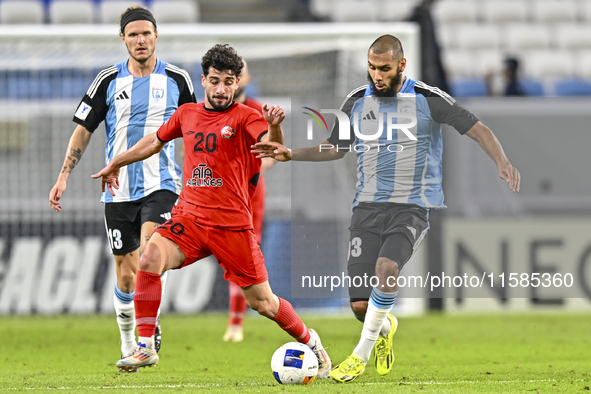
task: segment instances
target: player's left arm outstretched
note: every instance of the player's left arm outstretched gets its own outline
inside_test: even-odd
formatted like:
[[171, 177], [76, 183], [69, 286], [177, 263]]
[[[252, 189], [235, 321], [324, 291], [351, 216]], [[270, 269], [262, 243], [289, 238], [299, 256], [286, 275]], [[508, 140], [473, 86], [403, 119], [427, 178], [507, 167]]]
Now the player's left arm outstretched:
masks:
[[481, 122], [477, 122], [467, 133], [468, 136], [478, 142], [481, 147], [493, 161], [494, 161], [498, 168], [500, 178], [504, 179], [509, 185], [510, 189], [514, 192], [519, 192], [520, 188], [520, 173], [516, 168], [512, 166], [504, 152], [502, 147], [498, 140], [491, 130]]
[[94, 178], [102, 178], [101, 186], [104, 193], [105, 189], [105, 185], [106, 185], [111, 195], [115, 195], [114, 189], [119, 189], [119, 178], [120, 168], [133, 163], [144, 160], [161, 151], [166, 143], [161, 141], [157, 136], [157, 133], [152, 133], [139, 140], [137, 144], [123, 153], [117, 156], [102, 170], [91, 177]]

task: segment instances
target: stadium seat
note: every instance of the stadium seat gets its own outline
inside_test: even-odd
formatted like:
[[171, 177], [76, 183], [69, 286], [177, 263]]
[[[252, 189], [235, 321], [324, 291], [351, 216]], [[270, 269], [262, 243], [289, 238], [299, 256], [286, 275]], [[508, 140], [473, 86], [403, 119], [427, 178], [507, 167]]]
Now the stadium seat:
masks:
[[575, 64], [575, 68], [574, 72], [576, 77], [582, 78], [591, 79], [591, 50], [587, 50], [585, 51], [581, 51], [576, 54], [575, 59], [576, 59]]
[[[120, 20], [121, 14], [132, 4], [127, 0], [104, 0], [99, 3], [99, 14], [100, 22], [106, 24], [118, 24]], [[140, 5], [144, 6], [145, 4], [141, 1], [134, 1], [133, 4]]]
[[556, 46], [561, 49], [574, 50], [583, 50], [587, 49], [591, 50], [591, 26], [587, 25], [567, 24], [563, 24], [556, 26], [555, 33]]
[[525, 22], [528, 18], [528, 10], [527, 5], [524, 1], [516, 0], [488, 0], [482, 4], [482, 16], [485, 21], [489, 23]]
[[443, 51], [442, 60], [444, 67], [448, 75], [453, 79], [459, 79], [469, 77], [473, 77], [476, 73], [474, 67], [474, 61], [470, 52], [462, 50], [453, 50], [447, 49]]
[[469, 24], [462, 24], [455, 30], [459, 48], [467, 50], [496, 49], [499, 47], [500, 39], [500, 32], [496, 25]]
[[566, 77], [572, 77], [574, 72], [574, 65], [573, 56], [570, 51], [558, 50], [549, 51], [539, 50], [525, 52], [522, 57], [524, 65], [523, 71], [523, 76], [539, 79], [557, 78]]
[[333, 0], [310, 0], [309, 2], [310, 12], [316, 17], [324, 19], [328, 19], [332, 11], [334, 4]]
[[524, 78], [519, 81], [519, 83], [525, 93], [526, 96], [533, 97], [541, 97], [545, 96], [544, 86], [542, 82], [534, 79], [528, 78]]
[[484, 97], [488, 96], [487, 86], [484, 79], [463, 79], [459, 80], [455, 80], [451, 82], [451, 88], [452, 96], [457, 97]]
[[534, 22], [535, 21], [542, 23], [575, 22], [577, 19], [577, 8], [575, 2], [568, 0], [539, 0], [531, 3]]
[[379, 12], [377, 3], [372, 0], [344, 0], [339, 2], [331, 11], [331, 19], [335, 22], [366, 22], [377, 21]]
[[447, 0], [443, 1], [439, 1], [435, 3], [433, 11], [433, 16], [436, 21], [440, 23], [474, 22], [477, 20], [477, 7], [476, 2], [464, 0]]
[[508, 50], [514, 53], [518, 53], [523, 50], [546, 49], [550, 48], [551, 36], [550, 30], [546, 25], [540, 24], [512, 24], [506, 26], [503, 30], [503, 42]]
[[9, 70], [0, 72], [0, 98], [11, 100], [38, 100], [61, 99], [72, 99], [79, 100], [84, 94], [92, 82], [94, 76], [88, 70], [76, 69], [53, 69], [49, 70]]
[[492, 49], [493, 50], [480, 50], [473, 54], [475, 75], [480, 76], [484, 76], [491, 73], [496, 74], [501, 74], [503, 67], [503, 63], [505, 56], [501, 51]]
[[591, 84], [588, 80], [574, 79], [569, 79], [565, 80], [558, 80], [555, 85], [555, 96], [560, 97], [574, 97], [591, 96]]
[[150, 7], [156, 20], [160, 23], [198, 23], [200, 19], [200, 15], [198, 3], [192, 0], [173, 0], [169, 1], [163, 0], [153, 0]]
[[452, 23], [448, 23], [446, 24], [439, 24], [435, 27], [437, 27], [438, 37], [438, 41], [442, 48], [457, 48], [457, 37], [455, 34], [456, 24]]
[[394, 3], [390, 0], [378, 0], [378, 19], [382, 21], [403, 21], [407, 19], [411, 14], [414, 8], [418, 3], [414, 0], [398, 0]]
[[579, 4], [580, 4], [580, 10], [579, 8], [580, 17], [584, 22], [591, 23], [591, 1], [585, 0], [581, 0]]
[[27, 0], [5, 0], [0, 3], [0, 24], [42, 24], [44, 21], [44, 12], [43, 3], [35, 0], [31, 1]]
[[94, 22], [95, 11], [93, 2], [91, 1], [54, 0], [49, 4], [49, 19], [51, 24], [90, 24]]
[[9, 70], [2, 72], [2, 78], [3, 82], [2, 85], [3, 90], [1, 97], [10, 100], [27, 99], [31, 98], [29, 93], [31, 82], [30, 72], [23, 70]]

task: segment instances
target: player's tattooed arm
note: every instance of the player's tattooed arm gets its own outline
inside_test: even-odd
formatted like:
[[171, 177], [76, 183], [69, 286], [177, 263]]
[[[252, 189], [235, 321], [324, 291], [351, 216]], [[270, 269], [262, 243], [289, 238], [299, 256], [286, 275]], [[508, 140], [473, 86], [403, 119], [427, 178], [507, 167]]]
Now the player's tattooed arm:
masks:
[[70, 139], [60, 177], [67, 179], [73, 170], [80, 161], [84, 152], [88, 146], [92, 133], [82, 126], [78, 125], [76, 128]]
[[66, 183], [72, 171], [79, 162], [93, 134], [84, 127], [79, 125], [76, 128], [70, 139], [66, 153], [65, 160], [57, 180], [50, 192], [49, 197], [49, 203], [52, 209], [53, 209], [57, 212], [61, 211], [61, 205], [60, 200], [62, 195], [66, 189]]
[[66, 163], [63, 167], [62, 169], [62, 173], [66, 172], [66, 171], [71, 173], [71, 172], [80, 160], [82, 155], [82, 150], [79, 148], [70, 148], [70, 151], [66, 158]]

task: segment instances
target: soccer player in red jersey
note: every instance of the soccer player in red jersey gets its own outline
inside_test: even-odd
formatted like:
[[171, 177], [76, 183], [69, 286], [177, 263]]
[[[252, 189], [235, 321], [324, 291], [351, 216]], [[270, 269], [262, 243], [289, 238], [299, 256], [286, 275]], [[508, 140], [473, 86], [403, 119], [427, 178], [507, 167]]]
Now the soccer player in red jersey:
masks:
[[229, 45], [215, 45], [202, 58], [202, 81], [206, 94], [205, 103], [182, 105], [158, 131], [143, 138], [133, 147], [115, 158], [101, 171], [92, 177], [102, 177], [102, 188], [106, 186], [112, 195], [119, 186], [118, 175], [121, 167], [147, 158], [160, 152], [167, 141], [182, 137], [185, 145], [184, 186], [171, 219], [156, 230], [141, 257], [134, 300], [139, 339], [137, 348], [126, 357], [116, 362], [119, 368], [134, 368], [157, 365], [159, 358], [153, 346], [157, 312], [161, 302], [161, 288], [160, 275], [166, 271], [187, 266], [198, 260], [213, 254], [225, 271], [224, 278], [239, 285], [250, 307], [275, 322], [296, 340], [309, 346], [317, 356], [319, 363], [318, 377], [327, 378], [332, 364], [316, 332], [306, 327], [289, 302], [274, 295], [269, 285], [263, 256], [258, 245], [253, 229], [251, 199], [257, 185], [261, 163], [250, 151], [250, 146], [259, 141], [283, 142], [283, 133], [280, 124], [286, 116], [280, 107], [263, 105], [263, 114], [234, 101], [243, 61]]
[[[230, 316], [227, 328], [223, 338], [224, 341], [239, 342], [243, 340], [243, 323], [246, 311], [248, 305], [239, 286], [233, 282], [229, 282], [230, 310]], [[253, 225], [259, 246], [262, 241], [262, 235], [265, 204], [266, 188], [264, 175], [266, 171], [274, 165], [275, 160], [268, 158], [264, 158], [261, 162], [260, 176], [256, 190], [252, 197], [251, 201], [253, 216]], [[248, 64], [243, 60], [244, 66], [240, 75], [240, 81], [238, 89], [235, 96], [235, 101], [257, 110], [262, 113], [262, 104], [256, 100], [246, 95], [246, 88], [251, 80], [251, 76], [248, 69]]]

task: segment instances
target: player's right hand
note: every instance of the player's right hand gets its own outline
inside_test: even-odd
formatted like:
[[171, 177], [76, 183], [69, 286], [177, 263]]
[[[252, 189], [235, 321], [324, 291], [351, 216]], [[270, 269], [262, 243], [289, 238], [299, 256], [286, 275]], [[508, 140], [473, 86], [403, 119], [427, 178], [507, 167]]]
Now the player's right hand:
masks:
[[268, 157], [273, 158], [278, 161], [284, 162], [289, 161], [292, 159], [291, 151], [292, 150], [276, 142], [264, 141], [251, 146], [251, 152], [254, 154], [258, 154], [255, 158], [264, 158]]
[[57, 212], [60, 212], [62, 208], [59, 202], [63, 193], [65, 192], [66, 188], [66, 181], [58, 180], [51, 190], [49, 194], [49, 206]]
[[103, 192], [105, 192], [105, 184], [111, 195], [115, 196], [115, 192], [114, 189], [119, 189], [119, 181], [118, 176], [119, 178], [120, 168], [113, 168], [109, 165], [99, 172], [91, 176], [92, 178], [96, 179], [100, 177], [101, 178], [101, 187]]

